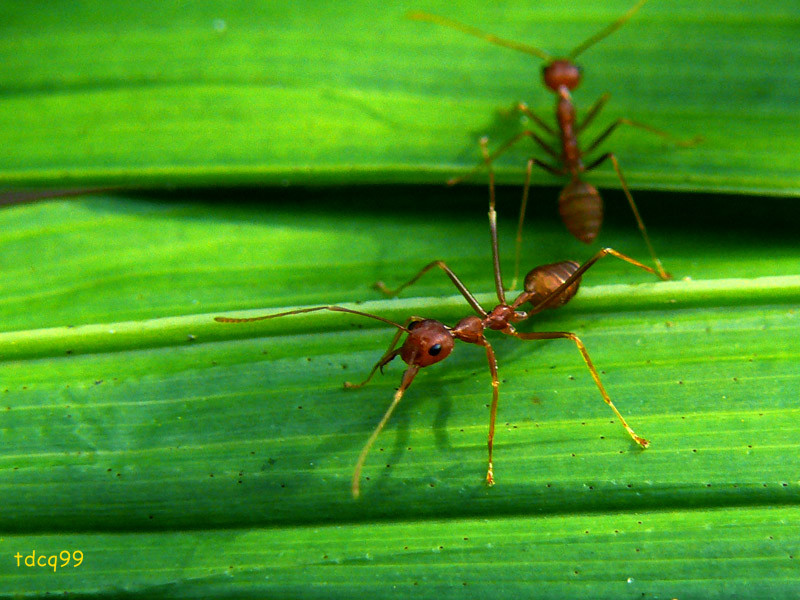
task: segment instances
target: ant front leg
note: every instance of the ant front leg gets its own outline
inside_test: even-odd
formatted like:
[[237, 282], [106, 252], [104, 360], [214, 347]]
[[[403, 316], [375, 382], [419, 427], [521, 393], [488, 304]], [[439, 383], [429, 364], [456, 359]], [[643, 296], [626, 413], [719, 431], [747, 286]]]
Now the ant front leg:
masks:
[[402, 348], [396, 347], [401, 336], [409, 330], [409, 324], [423, 320], [421, 317], [411, 317], [403, 323], [402, 329], [398, 329], [391, 342], [388, 349], [372, 368], [367, 377], [361, 382], [356, 384], [346, 381], [344, 387], [350, 389], [362, 387], [368, 383], [374, 375], [376, 371], [380, 369], [383, 373], [383, 367], [393, 360], [400, 352]]
[[607, 153], [587, 166], [585, 170], [588, 171], [597, 167], [607, 160], [611, 160], [614, 169], [620, 181], [622, 188], [631, 208], [644, 241], [652, 258], [658, 272], [657, 275], [663, 280], [669, 280], [672, 276], [664, 270], [662, 263], [656, 254], [649, 237], [646, 228], [631, 194], [616, 157], [613, 153]]
[[586, 365], [589, 370], [594, 381], [607, 405], [611, 408], [620, 421], [622, 425], [631, 437], [640, 447], [645, 448], [649, 447], [649, 441], [639, 436], [627, 423], [624, 418], [612, 402], [601, 381], [598, 373], [592, 362], [587, 350], [581, 340], [575, 334], [568, 332], [537, 332], [523, 333], [512, 331], [510, 334], [524, 340], [547, 340], [564, 338], [573, 341], [581, 354]]

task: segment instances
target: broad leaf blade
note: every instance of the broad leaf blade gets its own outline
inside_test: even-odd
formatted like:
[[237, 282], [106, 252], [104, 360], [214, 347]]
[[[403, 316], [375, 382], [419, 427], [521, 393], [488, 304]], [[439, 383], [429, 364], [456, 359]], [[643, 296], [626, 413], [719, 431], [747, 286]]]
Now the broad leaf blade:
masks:
[[[214, 323], [212, 315], [361, 300], [360, 309], [399, 319], [413, 313], [453, 322], [470, 312], [441, 273], [432, 273], [401, 300], [384, 300], [368, 285], [375, 279], [400, 282], [441, 252], [489, 307], [492, 283], [485, 221], [468, 189], [442, 196], [440, 209], [425, 192], [368, 188], [366, 197], [353, 201], [353, 191], [277, 195], [272, 208], [108, 196], [17, 207], [3, 212], [3, 334], [0, 338], [4, 429], [2, 435], [3, 552], [8, 556], [81, 550], [86, 564], [57, 572], [13, 566], [0, 580], [7, 594], [68, 591], [103, 596], [118, 594], [349, 597], [364, 591], [385, 598], [403, 588], [448, 598], [474, 587], [482, 595], [577, 593], [608, 598], [645, 593], [711, 597], [763, 588], [787, 597], [798, 586], [793, 568], [800, 533], [790, 517], [798, 500], [797, 465], [797, 307], [799, 296], [791, 203], [763, 211], [746, 199], [722, 199], [734, 214], [720, 227], [651, 221], [654, 242], [678, 281], [663, 283], [608, 258], [587, 274], [580, 294], [571, 305], [538, 318], [533, 329], [576, 331], [586, 344], [614, 401], [636, 430], [653, 441], [648, 451], [638, 451], [601, 400], [575, 348], [568, 342], [534, 343], [493, 336], [503, 378], [496, 446], [496, 487], [484, 487], [490, 384], [483, 351], [460, 344], [449, 361], [421, 372], [366, 463], [361, 501], [349, 498], [353, 465], [362, 445], [388, 404], [399, 377], [400, 364], [362, 389], [344, 390], [341, 382], [363, 377], [388, 344], [392, 332], [375, 322], [323, 313], [240, 326]], [[533, 210], [525, 251], [539, 263], [589, 255], [554, 222], [551, 205], [542, 203]], [[634, 228], [616, 226], [622, 205], [613, 205], [605, 235], [633, 254], [642, 246]], [[510, 248], [515, 223], [510, 216], [500, 222], [502, 248]], [[403, 203], [402, 210], [376, 217], [376, 201]]]
[[[489, 597], [505, 597], [510, 593], [541, 598], [560, 598], [586, 594], [594, 598], [674, 597], [726, 598], [731, 596], [789, 598], [796, 594], [796, 531], [793, 508], [708, 510], [643, 512], [635, 515], [560, 515], [402, 523], [259, 529], [28, 537], [5, 536], [9, 547], [33, 541], [44, 556], [56, 555], [66, 545], [84, 550], [83, 565], [57, 563], [56, 572], [42, 570], [31, 575], [15, 573], [5, 579], [11, 589], [22, 589], [31, 594], [66, 589], [89, 594], [108, 585], [108, 573], [116, 575], [115, 591], [130, 597], [206, 597], [210, 596], [331, 598], [367, 593], [374, 598], [394, 598], [399, 594], [443, 598], [462, 598], [465, 593]], [[152, 569], [152, 562], [159, 561], [160, 569]]]
[[[478, 161], [477, 139], [488, 134], [496, 144], [519, 130], [518, 116], [508, 109], [522, 99], [549, 121], [553, 108], [552, 95], [540, 84], [540, 60], [405, 17], [406, 10], [422, 8], [477, 25], [496, 34], [544, 47], [554, 54], [565, 53], [623, 13], [632, 3], [620, 2], [569, 6], [556, 2], [488, 7], [471, 2], [380, 5], [364, 1], [326, 7], [307, 1], [242, 5], [224, 2], [172, 6], [150, 1], [122, 8], [98, 1], [7, 4], [0, 19], [0, 94], [0, 184], [38, 186], [114, 184], [133, 185], [188, 185], [266, 183], [440, 182]], [[586, 144], [615, 118], [627, 117], [661, 128], [684, 140], [701, 134], [706, 140], [695, 148], [680, 148], [647, 133], [623, 127], [604, 147], [617, 154], [630, 182], [636, 187], [797, 195], [799, 188], [794, 157], [798, 155], [797, 60], [798, 7], [796, 2], [722, 3], [710, 7], [685, 0], [650, 1], [626, 26], [581, 56], [586, 79], [574, 96], [580, 112], [605, 92], [613, 96], [607, 109], [585, 136]], [[502, 178], [519, 181], [531, 146], [525, 143], [498, 166]], [[620, 184], [609, 167], [592, 175], [593, 181], [615, 187]], [[553, 182], [552, 176], [536, 171], [535, 181]]]

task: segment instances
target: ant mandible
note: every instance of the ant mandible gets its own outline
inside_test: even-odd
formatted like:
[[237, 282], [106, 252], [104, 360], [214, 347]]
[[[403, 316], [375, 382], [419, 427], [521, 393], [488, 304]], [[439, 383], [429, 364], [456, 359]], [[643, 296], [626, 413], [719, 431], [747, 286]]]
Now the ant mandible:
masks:
[[[533, 164], [556, 176], [568, 176], [570, 180], [559, 194], [559, 212], [566, 227], [575, 238], [587, 244], [592, 243], [597, 236], [603, 219], [603, 208], [601, 196], [596, 188], [582, 180], [582, 173], [595, 169], [610, 159], [660, 278], [664, 280], [670, 279], [671, 275], [665, 271], [653, 247], [615, 155], [610, 151], [585, 165], [582, 158], [596, 149], [622, 124], [644, 130], [683, 146], [693, 145], [701, 141], [699, 137], [686, 141], [677, 140], [668, 133], [627, 118], [618, 118], [582, 151], [577, 136], [596, 118], [611, 96], [604, 93], [590, 108], [581, 122], [577, 122], [576, 110], [570, 93], [581, 83], [582, 71], [573, 61], [582, 53], [623, 26], [648, 0], [640, 0], [620, 18], [576, 47], [566, 58], [555, 58], [540, 48], [498, 37], [457, 21], [421, 11], [411, 11], [407, 16], [411, 19], [430, 22], [466, 33], [494, 44], [536, 56], [544, 60], [543, 79], [545, 86], [557, 95], [556, 116], [558, 132], [521, 101], [516, 108], [549, 135], [559, 139], [561, 149], [560, 153], [534, 131], [526, 129], [504, 143], [490, 155], [484, 153], [484, 160], [475, 170], [492, 162], [524, 138], [530, 138], [555, 161], [555, 166], [533, 157], [527, 163], [526, 181], [529, 181]], [[519, 271], [522, 230], [528, 195], [523, 194], [516, 240], [515, 271], [511, 289], [515, 289]], [[448, 180], [451, 186], [469, 176]], [[484, 137], [480, 143], [485, 146], [489, 141]]]
[[[477, 315], [465, 316], [453, 328], [435, 320], [412, 316], [401, 325], [380, 316], [336, 305], [316, 306], [249, 318], [215, 317], [215, 321], [223, 323], [245, 323], [319, 311], [343, 312], [380, 321], [397, 329], [388, 349], [373, 367], [364, 381], [358, 384], [344, 383], [347, 388], [361, 387], [370, 381], [374, 374], [398, 356], [408, 365], [389, 407], [361, 450], [353, 474], [351, 491], [355, 499], [360, 495], [361, 471], [372, 446], [421, 368], [440, 362], [449, 356], [453, 349], [455, 340], [484, 347], [491, 377], [492, 393], [488, 439], [488, 466], [485, 482], [490, 486], [494, 484], [493, 447], [499, 388], [497, 362], [493, 348], [485, 336], [486, 329], [498, 331], [523, 340], [538, 340], [567, 339], [575, 343], [603, 399], [609, 406], [633, 440], [644, 449], [650, 443], [635, 433], [614, 405], [605, 389], [584, 345], [576, 334], [569, 332], [519, 332], [513, 326], [546, 309], [561, 307], [571, 300], [578, 291], [582, 275], [604, 256], [613, 256], [653, 274], [655, 270], [610, 248], [603, 248], [581, 265], [573, 261], [566, 261], [535, 267], [524, 279], [524, 289], [510, 305], [506, 300], [499, 260], [493, 175], [490, 179], [490, 207], [489, 214], [495, 284], [499, 304], [487, 312], [446, 263], [439, 260], [429, 263], [412, 278], [395, 290], [388, 290], [381, 281], [376, 285], [387, 295], [395, 295], [418, 280], [427, 272], [436, 268], [443, 270]], [[525, 303], [532, 305], [528, 310], [520, 310]], [[408, 334], [403, 343], [399, 344], [402, 334]]]

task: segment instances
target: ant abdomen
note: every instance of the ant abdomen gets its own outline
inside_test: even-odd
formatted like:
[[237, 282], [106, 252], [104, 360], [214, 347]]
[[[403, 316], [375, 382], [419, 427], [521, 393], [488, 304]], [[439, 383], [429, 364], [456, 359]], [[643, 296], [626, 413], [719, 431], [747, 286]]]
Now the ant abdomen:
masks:
[[[580, 266], [576, 261], [563, 261], [556, 263], [539, 266], [530, 271], [526, 276], [524, 283], [525, 292], [529, 295], [528, 301], [535, 307], [542, 301], [547, 298], [573, 275]], [[545, 308], [557, 308], [563, 306], [572, 299], [578, 291], [580, 283], [580, 277], [567, 288], [547, 304]]]
[[603, 204], [598, 190], [590, 184], [579, 180], [574, 180], [565, 186], [559, 197], [559, 212], [563, 221], [570, 233], [579, 240], [587, 244], [592, 243], [598, 235], [603, 218]]
[[454, 346], [453, 336], [448, 329], [439, 321], [428, 319], [429, 320], [414, 321], [408, 325], [409, 334], [400, 350], [400, 355], [403, 361], [410, 365], [425, 367], [441, 361], [450, 354]]

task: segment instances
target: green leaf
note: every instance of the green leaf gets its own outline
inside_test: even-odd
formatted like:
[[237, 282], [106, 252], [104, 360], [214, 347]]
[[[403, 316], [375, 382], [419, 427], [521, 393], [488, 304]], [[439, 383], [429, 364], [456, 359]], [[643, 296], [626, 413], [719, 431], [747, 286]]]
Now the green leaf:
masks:
[[[478, 3], [466, 0], [418, 3], [347, 2], [323, 6], [313, 0], [256, 3], [212, 2], [177, 4], [148, 1], [124, 6], [95, 0], [86, 2], [8, 3], [0, 9], [0, 186], [278, 184], [385, 182], [440, 182], [473, 166], [480, 157], [476, 141], [487, 134], [497, 145], [520, 129], [512, 104], [522, 100], [550, 121], [554, 102], [540, 81], [541, 60], [436, 26], [406, 19], [408, 9], [425, 9], [473, 24], [498, 35], [539, 46], [555, 54], [566, 53], [631, 7], [631, 0], [597, 3]], [[796, 196], [800, 190], [795, 158], [800, 152], [797, 60], [798, 2], [727, 2], [711, 5], [683, 0], [650, 1], [621, 29], [580, 56], [586, 76], [574, 99], [583, 112], [604, 92], [612, 95], [609, 106], [585, 135], [587, 143], [615, 118], [627, 117], [665, 130], [684, 140], [701, 134], [706, 141], [693, 148], [682, 148], [640, 130], [622, 127], [603, 148], [616, 153], [631, 184], [638, 188], [763, 193]], [[518, 182], [532, 145], [525, 143], [498, 165], [500, 178]], [[592, 174], [595, 183], [616, 187], [620, 183], [609, 167]], [[534, 181], [552, 183], [552, 176], [537, 169]]]
[[[631, 1], [589, 4], [366, 3], [108, 3], [90, 2], [5, 3], [0, 14], [0, 186], [205, 186], [200, 191], [101, 195], [8, 208], [0, 213], [0, 556], [0, 597], [163, 597], [534, 597], [795, 598], [798, 591], [798, 441], [800, 260], [797, 249], [798, 138], [797, 2], [704, 4], [675, 0], [652, 0], [621, 30], [581, 56], [586, 81], [574, 94], [580, 112], [606, 91], [612, 98], [583, 142], [623, 115], [683, 138], [704, 135], [703, 144], [687, 148], [623, 127], [602, 147], [617, 154], [663, 262], [676, 278], [666, 283], [609, 257], [592, 268], [573, 302], [519, 326], [524, 331], [573, 331], [584, 341], [608, 393], [633, 428], [653, 443], [640, 451], [604, 404], [574, 344], [568, 341], [526, 342], [493, 334], [501, 381], [495, 449], [495, 487], [484, 486], [491, 386], [484, 350], [459, 343], [449, 360], [421, 371], [366, 460], [358, 502], [349, 495], [354, 464], [401, 380], [399, 358], [363, 388], [344, 389], [343, 381], [361, 381], [387, 348], [395, 329], [378, 321], [324, 311], [243, 325], [217, 323], [214, 315], [264, 315], [300, 307], [341, 304], [399, 322], [415, 314], [454, 324], [471, 310], [441, 271], [430, 272], [398, 299], [384, 299], [371, 283], [400, 284], [433, 259], [444, 259], [487, 308], [496, 304], [487, 230], [485, 185], [446, 189], [442, 181], [475, 165], [482, 134], [498, 145], [520, 129], [511, 104], [521, 99], [549, 120], [553, 101], [539, 81], [540, 61], [443, 28], [405, 19], [411, 8], [436, 12], [557, 53], [565, 53], [629, 8]], [[535, 186], [525, 232], [523, 269], [567, 259], [586, 260], [596, 251], [570, 239], [554, 215], [558, 189]], [[607, 212], [601, 242], [638, 258], [647, 254], [622, 194], [604, 191]], [[498, 189], [502, 267], [509, 282], [519, 188]], [[499, 180], [521, 182], [528, 144], [497, 162]], [[586, 177], [602, 188], [620, 186], [610, 167]], [[294, 185], [253, 190], [221, 188], [249, 183]], [[536, 184], [557, 182], [537, 169]]]
[[[471, 311], [441, 272], [431, 272], [399, 299], [382, 299], [370, 282], [400, 283], [433, 258], [443, 256], [486, 306], [494, 304], [483, 191], [385, 188], [298, 192], [272, 190], [269, 203], [247, 203], [252, 192], [225, 192], [226, 205], [203, 203], [203, 196], [90, 197], [15, 207], [0, 213], [0, 269], [4, 274], [0, 305], [0, 374], [3, 415], [0, 494], [3, 500], [0, 593], [209, 597], [297, 597], [435, 595], [586, 597], [790, 597], [797, 589], [798, 425], [797, 308], [800, 291], [793, 203], [774, 203], [767, 212], [748, 198], [707, 198], [712, 214], [684, 222], [697, 198], [640, 195], [644, 213], [659, 216], [657, 201], [668, 197], [678, 218], [649, 220], [654, 244], [676, 279], [665, 283], [608, 257], [586, 274], [583, 289], [569, 306], [539, 316], [527, 329], [574, 331], [583, 339], [615, 404], [652, 448], [639, 451], [604, 404], [573, 344], [566, 341], [525, 342], [494, 334], [502, 383], [495, 448], [495, 487], [484, 487], [490, 382], [483, 351], [460, 343], [449, 359], [420, 373], [365, 463], [360, 501], [349, 496], [356, 457], [390, 401], [402, 367], [394, 363], [364, 389], [342, 389], [343, 380], [361, 380], [391, 341], [392, 328], [350, 315], [318, 313], [244, 325], [216, 324], [212, 316], [259, 314], [295, 307], [340, 302], [399, 321], [412, 313], [453, 323]], [[549, 202], [533, 205], [522, 256], [541, 264], [591, 254], [563, 231]], [[622, 199], [611, 193], [605, 238], [632, 255], [644, 249]], [[501, 248], [511, 248], [516, 223], [508, 202], [519, 190], [501, 188]], [[59, 556], [55, 567], [25, 567], [25, 558]]]

